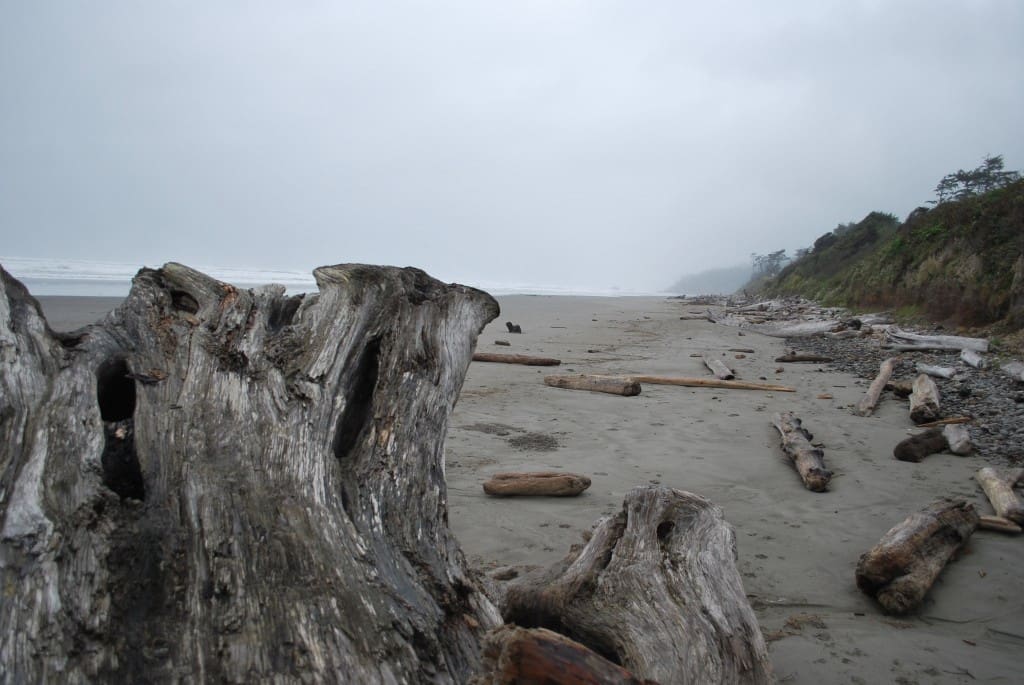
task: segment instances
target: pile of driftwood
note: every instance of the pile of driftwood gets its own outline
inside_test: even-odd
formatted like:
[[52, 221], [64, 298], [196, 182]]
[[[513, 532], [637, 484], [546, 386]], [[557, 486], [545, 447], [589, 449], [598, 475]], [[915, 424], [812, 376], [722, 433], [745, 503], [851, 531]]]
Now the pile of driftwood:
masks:
[[[440, 283], [419, 270], [346, 265], [316, 269], [319, 293], [288, 298], [280, 285], [243, 291], [176, 263], [140, 271], [125, 302], [100, 323], [66, 336], [53, 333], [25, 287], [0, 268], [0, 571], [5, 594], [0, 607], [0, 645], [3, 679], [12, 682], [296, 681], [509, 683], [567, 674], [561, 682], [768, 683], [772, 679], [767, 650], [736, 569], [735, 535], [717, 507], [696, 495], [651, 485], [629, 492], [619, 512], [599, 522], [590, 540], [560, 563], [514, 585], [503, 598], [487, 596], [448, 529], [443, 450], [448, 421], [479, 333], [499, 312], [496, 301], [479, 290]], [[536, 483], [557, 479], [532, 473]]]

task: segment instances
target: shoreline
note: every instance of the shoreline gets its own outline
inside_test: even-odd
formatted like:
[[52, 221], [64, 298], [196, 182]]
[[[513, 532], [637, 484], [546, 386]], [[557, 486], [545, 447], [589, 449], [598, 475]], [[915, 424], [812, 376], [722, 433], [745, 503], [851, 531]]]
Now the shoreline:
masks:
[[[697, 320], [681, 320], [688, 305], [671, 297], [497, 296], [503, 313], [480, 334], [476, 349], [558, 357], [563, 364], [555, 369], [472, 362], [450, 422], [445, 453], [450, 526], [469, 561], [484, 572], [554, 563], [602, 516], [616, 510], [631, 488], [651, 482], [700, 494], [719, 506], [736, 532], [738, 568], [768, 644], [777, 679], [792, 683], [913, 681], [946, 683], [1005, 678], [1019, 669], [1017, 655], [1024, 642], [1024, 601], [1016, 591], [1024, 555], [1023, 540], [986, 531], [977, 531], [959, 560], [948, 564], [917, 615], [890, 618], [854, 585], [857, 557], [875, 545], [888, 529], [939, 496], [961, 496], [986, 514], [990, 506], [973, 479], [975, 470], [992, 462], [985, 457], [936, 454], [917, 464], [894, 461], [891, 448], [911, 429], [905, 404], [885, 398], [872, 418], [853, 417], [848, 408], [859, 400], [870, 381], [817, 364], [778, 364], [773, 360], [787, 348], [787, 341]], [[739, 379], [777, 382], [797, 388], [795, 394], [646, 385], [639, 396], [625, 397], [545, 387], [541, 379], [548, 373], [707, 375], [696, 353], [709, 352], [735, 368]], [[792, 409], [824, 447], [826, 465], [836, 473], [829, 493], [809, 493], [780, 450], [771, 414]], [[480, 487], [495, 471], [566, 470], [591, 477], [591, 489], [574, 498], [491, 498]], [[122, 298], [38, 297], [54, 330], [67, 330], [96, 321]], [[505, 321], [522, 325], [523, 334], [509, 334]]]

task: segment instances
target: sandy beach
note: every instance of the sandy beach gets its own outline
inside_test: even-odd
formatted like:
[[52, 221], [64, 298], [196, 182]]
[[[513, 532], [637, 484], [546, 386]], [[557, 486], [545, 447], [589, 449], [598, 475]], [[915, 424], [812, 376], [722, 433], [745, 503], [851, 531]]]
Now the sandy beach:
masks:
[[[815, 364], [778, 364], [772, 360], [786, 349], [784, 341], [701, 321], [680, 320], [688, 306], [669, 298], [498, 297], [503, 314], [480, 335], [478, 350], [554, 356], [564, 360], [557, 373], [707, 375], [695, 353], [712, 353], [736, 369], [739, 379], [776, 381], [797, 388], [794, 394], [645, 385], [640, 396], [626, 397], [549, 388], [541, 380], [551, 369], [473, 362], [451, 422], [447, 450], [450, 522], [468, 558], [481, 569], [548, 564], [560, 558], [598, 518], [618, 508], [627, 490], [650, 482], [699, 493], [719, 505], [737, 532], [739, 566], [748, 595], [768, 640], [777, 679], [787, 683], [948, 683], [1015, 682], [1019, 677], [1018, 657], [1024, 644], [1024, 604], [1018, 570], [1024, 565], [1024, 540], [979, 530], [959, 559], [948, 565], [918, 614], [897, 619], [886, 616], [853, 583], [856, 561], [893, 525], [940, 496], [965, 497], [985, 513], [992, 511], [972, 476], [984, 463], [980, 458], [938, 454], [916, 464], [894, 461], [891, 450], [911, 428], [905, 403], [885, 398], [873, 418], [859, 418], [849, 412], [869, 383]], [[770, 415], [792, 409], [824, 446], [826, 464], [836, 473], [829, 493], [809, 493], [781, 452]], [[593, 486], [578, 498], [488, 498], [480, 485], [496, 471], [553, 469], [580, 473], [593, 479]], [[70, 330], [96, 319], [118, 303], [116, 298], [39, 298], [54, 329]], [[522, 325], [522, 335], [507, 333], [505, 320]], [[753, 353], [735, 353], [729, 348], [750, 348]]]

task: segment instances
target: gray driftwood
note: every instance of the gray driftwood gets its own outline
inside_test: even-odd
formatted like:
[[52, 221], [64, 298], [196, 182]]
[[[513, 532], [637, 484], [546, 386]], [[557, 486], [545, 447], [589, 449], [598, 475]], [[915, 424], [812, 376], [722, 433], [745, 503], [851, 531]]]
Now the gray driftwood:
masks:
[[497, 473], [489, 480], [483, 484], [483, 489], [487, 495], [502, 496], [554, 496], [561, 497], [578, 495], [590, 487], [591, 479], [585, 476], [559, 471], [551, 472], [515, 472]]
[[736, 569], [736, 535], [719, 508], [700, 496], [664, 487], [644, 486], [628, 492], [621, 511], [600, 521], [586, 546], [574, 547], [565, 558], [548, 569], [524, 576], [510, 586], [501, 610], [506, 620], [525, 627], [551, 627], [627, 668], [633, 675], [663, 683], [771, 683], [771, 669], [766, 646]]
[[710, 357], [706, 355], [701, 355], [704, 364], [717, 380], [732, 380], [736, 377], [732, 370], [727, 367], [722, 361]]
[[910, 397], [910, 418], [914, 423], [919, 424], [930, 422], [940, 418], [939, 399], [939, 391], [933, 379], [925, 374], [919, 374], [914, 380]]
[[860, 416], [870, 416], [873, 412], [878, 403], [881, 393], [888, 383], [898, 362], [898, 358], [893, 357], [885, 360], [881, 363], [879, 373], [870, 385], [864, 396], [858, 404], [855, 413]]
[[922, 373], [936, 378], [949, 379], [955, 375], [956, 371], [953, 367], [945, 367], [921, 363], [917, 363], [915, 367], [918, 373]]
[[1017, 381], [1024, 382], [1024, 363], [1017, 361], [1012, 361], [1002, 365], [1001, 368], [1003, 372], [1011, 378]]
[[138, 272], [127, 300], [97, 326], [61, 338], [52, 333], [25, 288], [0, 268], [0, 575], [5, 596], [0, 604], [1, 679], [11, 682], [464, 682], [479, 663], [481, 636], [501, 619], [472, 577], [448, 525], [442, 450], [448, 422], [481, 328], [498, 314], [498, 305], [486, 292], [440, 283], [418, 270], [346, 265], [316, 269], [319, 294], [287, 297], [279, 285], [243, 291], [175, 263]]
[[985, 467], [976, 472], [976, 479], [987, 496], [995, 511], [997, 516], [1008, 519], [1018, 524], [1024, 524], [1024, 503], [1014, 491], [1014, 487], [1024, 482], [1024, 469], [1018, 468], [1002, 470], [990, 467]]
[[780, 434], [782, 449], [793, 464], [808, 490], [816, 492], [827, 491], [833, 473], [825, 467], [823, 460], [823, 451], [810, 443], [813, 437], [802, 425], [802, 421], [791, 412], [776, 413], [771, 421]]
[[960, 351], [960, 359], [967, 365], [977, 369], [982, 369], [986, 367], [986, 361], [977, 351], [965, 348]]
[[856, 570], [856, 583], [862, 591], [875, 598], [887, 613], [900, 614], [906, 613], [918, 607], [946, 564], [966, 542], [978, 525], [979, 517], [973, 506], [965, 501], [941, 499], [913, 514], [887, 532], [876, 546], [860, 557]]
[[954, 424], [950, 423], [943, 426], [943, 434], [947, 442], [949, 451], [954, 454], [961, 456], [969, 455], [972, 450], [972, 445], [970, 436], [967, 426], [960, 424]]
[[557, 388], [579, 390], [612, 394], [623, 396], [635, 396], [641, 394], [641, 384], [635, 380], [618, 377], [597, 375], [557, 375], [557, 376], [544, 376], [544, 383], [549, 386]]
[[894, 349], [957, 351], [966, 349], [984, 353], [988, 351], [988, 343], [986, 339], [957, 336], [929, 335], [923, 335], [906, 332], [896, 327], [890, 327], [885, 334], [886, 342]]

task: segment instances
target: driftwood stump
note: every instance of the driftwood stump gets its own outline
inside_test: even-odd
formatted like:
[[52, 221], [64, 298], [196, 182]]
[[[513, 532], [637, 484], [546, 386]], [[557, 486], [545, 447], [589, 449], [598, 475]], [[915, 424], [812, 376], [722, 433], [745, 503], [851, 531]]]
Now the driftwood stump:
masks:
[[790, 412], [784, 412], [773, 415], [773, 424], [780, 434], [782, 449], [793, 464], [808, 490], [816, 492], [823, 492], [827, 490], [833, 473], [825, 467], [823, 460], [823, 450], [815, 447], [810, 443], [813, 437], [802, 425], [802, 421]]
[[71, 336], [54, 336], [25, 288], [0, 268], [0, 575], [6, 593], [0, 605], [0, 645], [3, 679], [12, 682], [464, 682], [478, 665], [481, 636], [501, 619], [468, 573], [463, 556], [448, 529], [443, 450], [448, 421], [481, 328], [498, 314], [498, 305], [487, 293], [438, 282], [418, 270], [345, 265], [316, 269], [319, 294], [286, 297], [281, 286], [239, 290], [179, 264], [139, 271], [127, 300], [99, 324]]
[[526, 627], [545, 627], [560, 632], [628, 669], [633, 675], [663, 683], [770, 683], [771, 671], [766, 646], [736, 569], [735, 534], [723, 519], [721, 510], [702, 497], [664, 487], [644, 486], [628, 492], [621, 511], [600, 521], [586, 546], [573, 548], [565, 559], [548, 569], [522, 577], [509, 588], [502, 608], [505, 620]]
[[973, 506], [965, 501], [942, 499], [915, 513], [889, 530], [875, 547], [860, 557], [856, 572], [856, 583], [862, 591], [875, 598], [887, 613], [900, 614], [906, 613], [918, 607], [946, 564], [966, 542], [978, 525], [979, 517]]
[[910, 418], [916, 424], [931, 422], [940, 418], [939, 397], [939, 391], [933, 379], [925, 374], [920, 374], [914, 379], [910, 399]]

